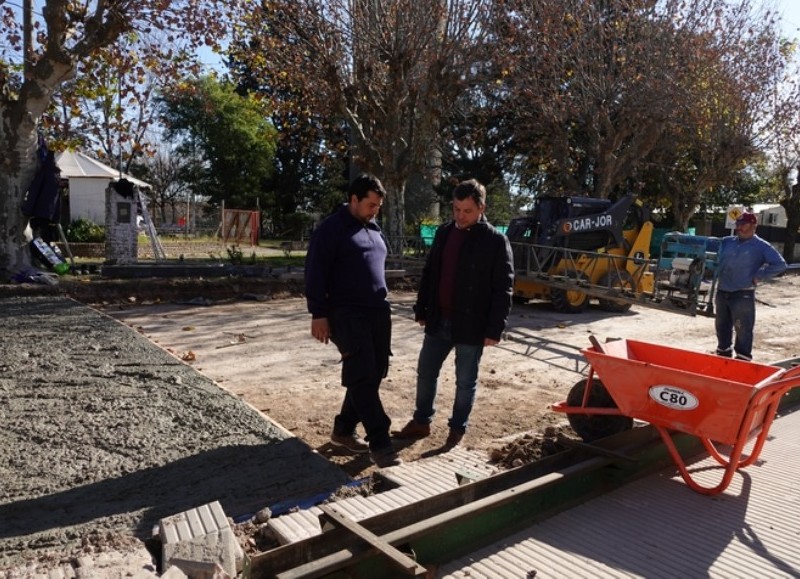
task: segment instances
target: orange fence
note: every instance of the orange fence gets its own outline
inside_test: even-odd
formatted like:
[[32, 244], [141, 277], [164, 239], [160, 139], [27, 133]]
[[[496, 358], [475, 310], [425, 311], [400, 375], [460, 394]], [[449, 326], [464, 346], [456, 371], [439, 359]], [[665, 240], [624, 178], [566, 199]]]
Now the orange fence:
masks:
[[234, 210], [224, 209], [222, 213], [222, 236], [223, 240], [226, 244], [231, 241], [236, 244], [241, 244], [243, 240], [248, 239], [251, 246], [257, 245], [259, 236], [259, 211]]

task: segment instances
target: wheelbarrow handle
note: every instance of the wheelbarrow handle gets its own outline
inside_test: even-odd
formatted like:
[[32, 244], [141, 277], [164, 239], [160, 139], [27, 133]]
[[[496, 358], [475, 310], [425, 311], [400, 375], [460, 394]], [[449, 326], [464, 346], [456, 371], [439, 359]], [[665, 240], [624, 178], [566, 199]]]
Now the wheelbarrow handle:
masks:
[[779, 380], [783, 380], [800, 376], [800, 365], [797, 365], [790, 368], [783, 373], [779, 376]]

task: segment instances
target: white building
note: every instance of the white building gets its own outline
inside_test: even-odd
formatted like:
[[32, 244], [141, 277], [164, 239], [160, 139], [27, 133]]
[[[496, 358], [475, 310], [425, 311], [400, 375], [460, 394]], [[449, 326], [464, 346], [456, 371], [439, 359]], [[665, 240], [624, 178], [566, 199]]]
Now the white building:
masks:
[[775, 205], [761, 210], [758, 214], [758, 221], [759, 225], [766, 225], [776, 227], [786, 227], [787, 223], [786, 211], [781, 205]]
[[110, 183], [122, 177], [132, 182], [140, 188], [152, 188], [149, 184], [124, 173], [120, 175], [119, 171], [112, 168], [79, 152], [66, 151], [56, 154], [56, 163], [61, 172], [61, 179], [68, 181], [68, 196], [62, 200], [62, 215], [66, 211], [65, 203], [68, 208], [67, 223], [82, 218], [87, 219], [99, 225], [105, 224], [106, 196], [106, 191]]

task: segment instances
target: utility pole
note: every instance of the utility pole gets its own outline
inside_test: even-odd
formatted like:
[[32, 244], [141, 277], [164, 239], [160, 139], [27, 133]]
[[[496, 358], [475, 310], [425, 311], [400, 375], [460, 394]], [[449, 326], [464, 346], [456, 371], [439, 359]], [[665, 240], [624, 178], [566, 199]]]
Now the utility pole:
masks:
[[23, 0], [23, 65], [23, 71], [24, 77], [27, 81], [32, 75], [33, 61], [34, 52], [33, 47], [33, 0]]

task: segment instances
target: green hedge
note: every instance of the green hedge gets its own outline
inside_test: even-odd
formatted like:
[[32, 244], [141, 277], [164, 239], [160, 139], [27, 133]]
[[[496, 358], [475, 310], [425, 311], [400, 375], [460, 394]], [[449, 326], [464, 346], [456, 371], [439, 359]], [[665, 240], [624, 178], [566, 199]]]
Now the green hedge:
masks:
[[82, 243], [101, 243], [105, 241], [106, 236], [104, 227], [98, 225], [87, 219], [81, 218], [70, 223], [66, 229], [65, 236], [69, 242]]

